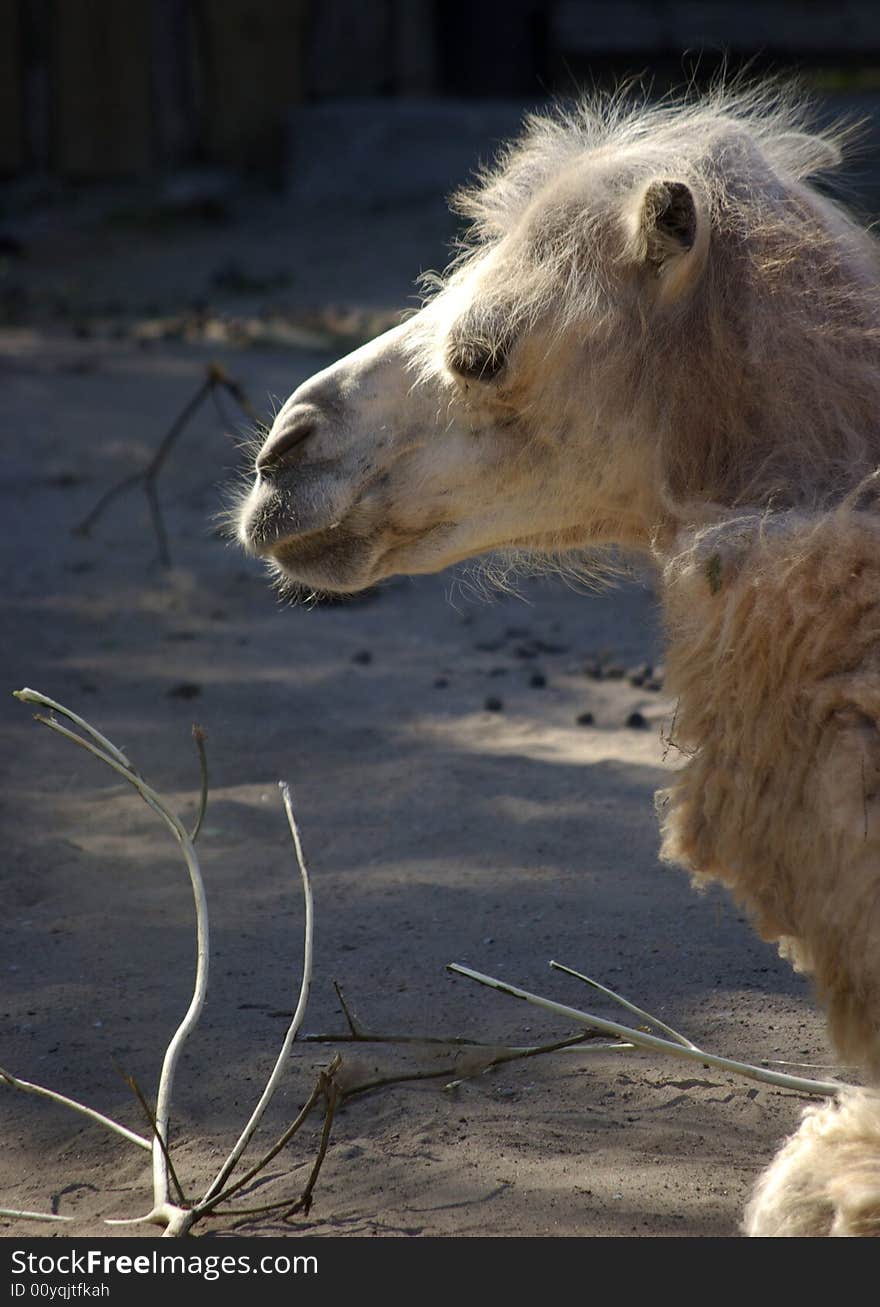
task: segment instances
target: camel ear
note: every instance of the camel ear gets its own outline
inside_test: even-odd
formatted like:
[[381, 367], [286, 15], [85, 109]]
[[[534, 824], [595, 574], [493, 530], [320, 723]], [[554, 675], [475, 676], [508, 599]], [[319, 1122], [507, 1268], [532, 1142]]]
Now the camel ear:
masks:
[[675, 299], [695, 281], [702, 268], [708, 243], [708, 225], [692, 190], [686, 183], [672, 180], [654, 180], [640, 194], [634, 217], [633, 244], [635, 256], [658, 278], [663, 299]]

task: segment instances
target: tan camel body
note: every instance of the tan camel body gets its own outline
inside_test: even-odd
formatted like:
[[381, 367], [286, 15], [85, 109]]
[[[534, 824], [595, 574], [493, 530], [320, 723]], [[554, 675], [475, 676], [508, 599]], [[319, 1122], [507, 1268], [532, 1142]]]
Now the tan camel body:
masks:
[[[472, 220], [470, 240], [418, 315], [300, 386], [282, 408], [257, 458], [257, 476], [236, 517], [245, 548], [266, 559], [281, 584], [331, 591], [359, 589], [393, 573], [428, 572], [491, 550], [568, 555], [610, 545], [650, 554], [658, 564], [668, 631], [670, 685], [680, 698], [674, 735], [690, 758], [664, 799], [664, 856], [686, 865], [696, 880], [722, 880], [748, 909], [759, 931], [815, 977], [839, 1052], [880, 1086], [880, 517], [855, 492], [880, 464], [880, 267], [873, 239], [810, 181], [840, 161], [836, 140], [805, 128], [796, 109], [759, 92], [657, 109], [612, 100], [530, 123], [525, 136], [460, 204]], [[867, 1088], [808, 1115], [759, 1184], [746, 1220], [756, 1234], [880, 1234], [880, 1099]]]

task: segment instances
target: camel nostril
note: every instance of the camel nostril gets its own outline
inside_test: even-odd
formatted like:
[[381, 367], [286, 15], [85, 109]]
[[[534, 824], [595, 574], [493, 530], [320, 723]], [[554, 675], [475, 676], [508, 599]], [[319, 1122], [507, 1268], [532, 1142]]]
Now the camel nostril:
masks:
[[255, 465], [257, 472], [264, 476], [278, 470], [284, 463], [292, 450], [303, 443], [316, 427], [312, 414], [301, 414], [288, 422], [277, 431], [272, 432], [258, 454]]

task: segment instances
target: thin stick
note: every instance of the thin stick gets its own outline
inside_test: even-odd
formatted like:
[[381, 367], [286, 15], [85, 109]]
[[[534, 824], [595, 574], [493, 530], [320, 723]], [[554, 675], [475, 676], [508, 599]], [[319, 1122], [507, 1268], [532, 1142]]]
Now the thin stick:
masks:
[[[577, 1046], [597, 1038], [591, 1031], [584, 1036], [575, 1036], [539, 1046], [532, 1046], [520, 1049], [505, 1049], [464, 1073], [453, 1064], [431, 1070], [424, 1069], [410, 1072], [394, 1072], [347, 1088], [341, 1093], [344, 1100], [395, 1084], [441, 1079], [459, 1072], [458, 1077], [443, 1087], [448, 1090], [506, 1063], [531, 1058]], [[630, 1046], [617, 1043], [611, 1045], [591, 1043], [587, 1052], [616, 1050]], [[478, 1046], [490, 1048], [494, 1046]]]
[[148, 492], [175, 441], [216, 383], [210, 372], [171, 424], [145, 468], [124, 478], [105, 492], [84, 519], [73, 529], [75, 534], [88, 535], [94, 525], [111, 502], [127, 489], [139, 481], [143, 482]]
[[312, 1196], [329, 1144], [333, 1121], [339, 1097], [339, 1091], [331, 1075], [325, 1075], [323, 1089], [326, 1104], [326, 1108], [318, 1151], [302, 1195], [284, 1215], [282, 1219], [286, 1220], [300, 1212], [307, 1216], [311, 1206]]
[[[336, 1056], [326, 1070], [321, 1071], [312, 1094], [295, 1121], [285, 1134], [289, 1139], [300, 1127], [321, 1096], [325, 1099], [326, 1107], [318, 1151], [305, 1187], [299, 1199], [291, 1205], [289, 1198], [256, 1207], [231, 1209], [227, 1215], [252, 1217], [284, 1209], [284, 1218], [301, 1211], [308, 1212], [311, 1205], [311, 1196], [328, 1148], [331, 1130], [337, 1103], [349, 1095], [339, 1090], [334, 1078], [342, 1060]], [[272, 1158], [267, 1155], [265, 1162], [229, 1189], [224, 1196], [229, 1197], [234, 1190], [238, 1190]]]
[[[334, 1076], [340, 1062], [319, 1074], [318, 1084], [294, 1123], [268, 1154], [244, 1177], [212, 1201], [211, 1209], [232, 1196], [233, 1192], [241, 1189], [263, 1169], [303, 1123], [323, 1092], [327, 1105], [319, 1147], [308, 1181], [300, 1198], [291, 1205], [288, 1199], [246, 1208], [230, 1208], [226, 1216], [250, 1218], [284, 1210], [283, 1220], [302, 1212], [308, 1213], [314, 1188], [328, 1148], [334, 1114], [339, 1103], [377, 1088], [420, 1080], [440, 1079], [450, 1074], [453, 1068], [447, 1067], [432, 1071], [394, 1074], [341, 1090], [335, 1082]], [[494, 1066], [522, 1058], [528, 1058], [582, 1044], [592, 1038], [591, 1031], [546, 1045], [506, 1051], [446, 1087], [451, 1088], [474, 1075], [483, 1074]], [[617, 1049], [624, 1047], [619, 1043], [605, 1047]]]
[[[295, 1119], [285, 1130], [273, 1146], [241, 1177], [221, 1192], [201, 1201], [197, 1206], [196, 1210], [198, 1217], [207, 1214], [220, 1203], [226, 1201], [231, 1195], [244, 1187], [262, 1171], [286, 1145], [302, 1126], [322, 1095], [320, 1078]], [[329, 1070], [342, 1062], [338, 1057], [331, 1062]]]
[[193, 723], [192, 728], [192, 735], [196, 744], [199, 760], [201, 785], [199, 807], [196, 820], [190, 835], [190, 840], [194, 845], [200, 832], [207, 808], [209, 784], [209, 778], [205, 745], [206, 733], [200, 725]]
[[544, 998], [454, 962], [446, 967], [450, 971], [573, 1021], [586, 1025], [626, 1040], [636, 1046], [713, 1066], [749, 1079], [806, 1094], [820, 1096], [835, 1096], [849, 1085], [839, 1082], [826, 1082], [804, 1079], [768, 1070], [710, 1053], [698, 1048], [690, 1048]]
[[34, 1083], [22, 1080], [0, 1067], [0, 1079], [13, 1089], [53, 1101], [71, 1109], [102, 1125], [131, 1142], [148, 1151], [153, 1147], [151, 1141], [115, 1121], [104, 1114], [67, 1096]]
[[134, 772], [131, 762], [122, 751], [84, 719], [69, 709], [37, 691], [25, 687], [20, 690], [14, 691], [13, 696], [23, 702], [46, 707], [64, 716], [87, 734], [104, 753], [108, 754], [124, 767]]
[[[188, 833], [180, 821], [167, 807], [161, 797], [129, 765], [118, 760], [119, 751], [107, 752], [79, 736], [55, 720], [38, 715], [37, 720], [84, 748], [126, 779], [166, 824], [179, 843], [188, 868], [196, 916], [197, 952], [193, 994], [186, 1012], [166, 1049], [161, 1069], [155, 1109], [156, 1137], [152, 1143], [154, 1203], [156, 1210], [168, 1208], [169, 1173], [163, 1149], [167, 1145], [171, 1097], [176, 1067], [183, 1045], [197, 1023], [204, 1005], [209, 972], [209, 927], [207, 903], [198, 860]], [[35, 691], [27, 691], [28, 700], [56, 709], [73, 721], [74, 714]], [[98, 734], [86, 726], [93, 738]]]
[[663, 1030], [676, 1042], [683, 1046], [693, 1049], [697, 1047], [691, 1040], [658, 1018], [650, 1014], [621, 995], [592, 978], [565, 965], [551, 960], [550, 967], [580, 980], [604, 994], [634, 1014], [643, 1018], [651, 1025]]
[[[327, 1033], [315, 1034], [307, 1034], [300, 1036], [299, 1043], [361, 1043], [399, 1045], [422, 1045], [448, 1047], [457, 1047], [465, 1049], [502, 1049], [506, 1052], [523, 1055], [539, 1051], [545, 1046], [526, 1045], [520, 1046], [499, 1044], [462, 1037], [442, 1036], [387, 1034], [361, 1032], [356, 1035]], [[599, 1033], [586, 1032], [576, 1037], [580, 1041], [601, 1037]]]
[[144, 488], [154, 532], [157, 540], [159, 560], [161, 566], [167, 569], [171, 567], [171, 558], [167, 534], [158, 497], [155, 479], [151, 479], [148, 474], [144, 479]]
[[85, 519], [72, 529], [71, 533], [77, 535], [88, 536], [92, 527], [109, 504], [126, 490], [142, 481], [145, 475], [145, 471], [138, 471], [124, 477], [102, 495]]
[[362, 1030], [353, 1013], [349, 1007], [342, 989], [338, 982], [335, 978], [332, 983], [341, 1006], [353, 1040], [367, 1039]]
[[313, 928], [313, 900], [308, 871], [305, 862], [298, 828], [293, 810], [289, 786], [284, 782], [279, 782], [301, 879], [305, 910], [303, 962], [302, 978], [298, 1002], [273, 1069], [252, 1115], [231, 1152], [204, 1196], [202, 1203], [213, 1198], [220, 1191], [242, 1155], [276, 1091], [285, 1069], [290, 1050], [303, 1021], [308, 1001], [312, 972]]
[[259, 419], [242, 386], [219, 365], [215, 363], [210, 368], [215, 385], [224, 389], [232, 398], [242, 411], [251, 421], [257, 423]]
[[226, 1218], [237, 1217], [245, 1218], [233, 1221], [230, 1228], [236, 1230], [252, 1223], [254, 1217], [265, 1216], [281, 1211], [290, 1207], [290, 1197], [259, 1207], [236, 1207], [223, 1214]]
[[172, 1162], [167, 1144], [159, 1132], [155, 1116], [143, 1092], [134, 1077], [122, 1071], [123, 1078], [135, 1096], [152, 1130], [154, 1138], [160, 1145], [171, 1182], [176, 1192], [178, 1203], [182, 1206], [186, 1206], [186, 1199]]
[[127, 766], [117, 763], [114, 757], [106, 753], [100, 748], [70, 729], [53, 717], [48, 717], [41, 714], [34, 714], [34, 719], [90, 753], [126, 779], [138, 792], [147, 804], [159, 815], [163, 816], [163, 810], [155, 795], [138, 774]]
[[[577, 1047], [600, 1038], [598, 1032], [586, 1031], [583, 1034], [538, 1046], [519, 1048], [511, 1048], [503, 1052], [486, 1064], [479, 1074], [510, 1062], [527, 1059]], [[612, 1044], [591, 1043], [588, 1051], [593, 1052], [619, 1050], [629, 1046], [616, 1041]], [[473, 1077], [469, 1075], [465, 1075], [456, 1080], [449, 1082], [444, 1088], [448, 1090], [455, 1088]]]
[[0, 1208], [0, 1218], [11, 1218], [47, 1222], [68, 1222], [76, 1219], [75, 1217], [41, 1212]]
[[160, 561], [163, 567], [170, 567], [171, 562], [168, 539], [157, 491], [158, 475], [175, 442], [209, 394], [215, 394], [217, 387], [224, 389], [235, 401], [250, 420], [256, 421], [256, 415], [241, 386], [230, 377], [221, 365], [213, 363], [207, 367], [205, 379], [171, 424], [146, 466], [140, 471], [125, 476], [102, 495], [89, 513], [73, 530], [73, 534], [88, 536], [96, 523], [110, 504], [123, 493], [139, 483], [143, 485], [158, 546]]

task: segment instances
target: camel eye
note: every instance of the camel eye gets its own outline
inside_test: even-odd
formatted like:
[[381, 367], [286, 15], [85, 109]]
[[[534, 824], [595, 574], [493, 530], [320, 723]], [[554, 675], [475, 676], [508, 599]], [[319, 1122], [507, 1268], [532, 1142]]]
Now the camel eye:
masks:
[[497, 378], [507, 364], [507, 351], [504, 345], [499, 342], [464, 340], [459, 339], [451, 342], [448, 352], [447, 360], [450, 370], [457, 376], [466, 381], [492, 382]]

